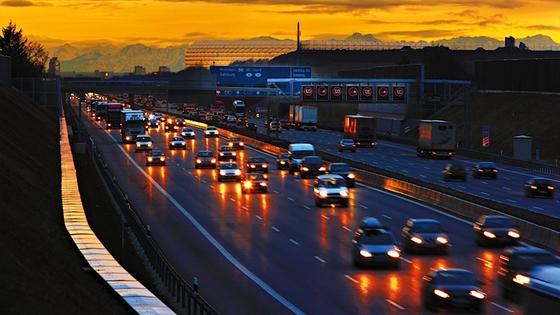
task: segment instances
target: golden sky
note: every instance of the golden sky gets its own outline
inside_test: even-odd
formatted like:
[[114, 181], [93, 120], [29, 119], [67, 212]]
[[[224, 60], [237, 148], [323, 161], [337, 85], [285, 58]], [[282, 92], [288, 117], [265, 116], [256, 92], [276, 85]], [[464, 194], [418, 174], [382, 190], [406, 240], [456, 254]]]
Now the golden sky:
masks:
[[560, 43], [560, 0], [341, 0], [227, 0], [205, 1], [157, 0], [141, 1], [137, 0], [0, 0], [0, 23], [4, 26], [11, 20], [17, 23], [29, 37], [50, 46], [66, 42], [103, 41], [114, 43], [139, 43], [162, 46], [182, 44], [205, 38], [247, 38], [267, 35], [279, 38], [295, 38], [296, 21], [300, 21], [302, 26], [302, 39], [324, 38], [345, 36], [354, 32], [369, 33], [383, 40], [432, 40], [462, 36], [488, 36], [500, 39], [509, 34], [519, 38], [530, 35], [547, 34]]

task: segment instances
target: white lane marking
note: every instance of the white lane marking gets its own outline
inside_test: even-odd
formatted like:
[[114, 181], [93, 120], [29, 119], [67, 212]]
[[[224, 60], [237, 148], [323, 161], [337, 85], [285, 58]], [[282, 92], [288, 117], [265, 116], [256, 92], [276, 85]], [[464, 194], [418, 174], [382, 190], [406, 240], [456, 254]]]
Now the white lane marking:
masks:
[[178, 163], [175, 164], [177, 165], [175, 166], [180, 167], [180, 164]]
[[504, 186], [503, 185], [502, 189], [510, 191], [512, 190], [512, 188]]
[[247, 210], [249, 210], [249, 207], [247, 206], [242, 206], [242, 209]]
[[401, 256], [400, 259], [404, 261], [409, 264], [413, 264], [411, 263], [413, 262]]
[[280, 232], [280, 231], [277, 227], [273, 226], [270, 228], [276, 232]]
[[480, 257], [476, 257], [476, 259], [483, 262], [488, 264], [492, 264], [492, 261], [490, 261]]
[[466, 187], [461, 185], [459, 185], [458, 188], [461, 189], [466, 189]]
[[209, 185], [209, 187], [213, 189], [215, 187], [213, 185]]
[[201, 182], [205, 184], [207, 183], [206, 180], [202, 179], [201, 178]]
[[425, 178], [427, 178], [427, 176], [422, 174], [421, 173], [420, 177]]
[[532, 206], [532, 208], [540, 211], [546, 210], [544, 208], [536, 206]]
[[390, 168], [388, 169], [394, 169], [394, 167], [390, 165], [386, 167]]
[[105, 131], [121, 151], [138, 171], [149, 181], [153, 184], [155, 188], [167, 198], [193, 225], [229, 262], [276, 300], [293, 313], [300, 315], [304, 315], [304, 312], [281, 295], [269, 285], [252, 272], [246, 267], [236, 258], [203, 227], [180, 203], [163, 188], [158, 183], [158, 182], [148, 175], [136, 161], [127, 153], [125, 149], [120, 146], [116, 139], [112, 137], [110, 133], [105, 130]]
[[410, 172], [407, 170], [403, 170], [405, 169], [401, 170], [401, 172], [408, 174]]
[[323, 214], [322, 213], [321, 217], [327, 220], [331, 219], [327, 216]]
[[501, 309], [510, 313], [513, 313], [514, 311], [501, 305], [494, 302], [491, 302], [492, 305], [496, 307]]
[[389, 215], [382, 214], [382, 217], [386, 218], [390, 220], [392, 220], [392, 217], [388, 216]]
[[513, 203], [519, 203], [515, 200], [511, 199], [506, 199], [506, 201]]
[[263, 219], [261, 216], [257, 215], [255, 217], [260, 220], [262, 221]]
[[430, 170], [431, 168], [426, 166], [422, 167], [427, 170]]
[[345, 226], [342, 226], [342, 228], [348, 231], [352, 232], [353, 231], [349, 228]]
[[315, 256], [313, 257], [322, 263], [326, 263], [326, 261], [318, 256]]
[[387, 302], [391, 305], [401, 310], [405, 310], [405, 307], [404, 307], [393, 301], [389, 299], [386, 299], [386, 303]]
[[368, 209], [368, 207], [362, 204], [359, 205], [361, 208]]
[[297, 246], [299, 246], [299, 242], [298, 242], [293, 239], [288, 240], [293, 244]]
[[478, 192], [481, 194], [486, 196], [490, 196], [490, 194], [485, 192]]
[[288, 200], [293, 201], [294, 201], [294, 198], [290, 197], [287, 197]]
[[236, 202], [236, 200], [232, 198], [228, 199], [233, 202]]
[[369, 162], [375, 165], [378, 165], [378, 162], [374, 161], [371, 161]]
[[479, 181], [483, 184], [488, 185], [488, 182], [484, 181]]
[[192, 172], [190, 171], [187, 173], [190, 175], [192, 175]]
[[351, 281], [355, 283], [359, 283], [359, 281], [346, 274], [345, 273], [344, 277]]
[[277, 194], [279, 193], [279, 191], [275, 190], [272, 191]]
[[303, 207], [308, 210], [312, 209], [308, 206], [304, 205]]

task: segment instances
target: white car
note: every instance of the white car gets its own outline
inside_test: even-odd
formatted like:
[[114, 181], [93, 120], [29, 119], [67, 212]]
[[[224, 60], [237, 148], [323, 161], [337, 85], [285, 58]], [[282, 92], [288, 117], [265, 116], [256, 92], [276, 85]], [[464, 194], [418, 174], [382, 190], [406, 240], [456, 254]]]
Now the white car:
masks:
[[182, 133], [181, 131], [181, 136], [186, 139], [193, 139], [195, 138], [195, 134], [194, 130], [193, 130], [189, 128], [183, 128]]
[[138, 135], [135, 140], [136, 146], [135, 152], [144, 151], [151, 151], [153, 147], [153, 143], [152, 138], [148, 135], [143, 134], [145, 135]]
[[218, 175], [218, 182], [222, 182], [228, 180], [232, 180], [234, 181], [241, 182], [242, 177], [241, 176], [241, 171], [238, 166], [237, 163], [233, 162], [228, 162], [226, 163], [221, 163], [218, 167], [219, 172]]
[[331, 204], [335, 203], [347, 207], [349, 202], [348, 195], [348, 190], [345, 179], [338, 175], [328, 174], [324, 175], [318, 176], [315, 182], [314, 187], [315, 203], [317, 207], [321, 207], [323, 204], [327, 203]]
[[219, 133], [217, 127], [213, 126], [208, 126], [204, 131], [204, 136], [207, 137], [218, 137], [219, 135]]
[[236, 117], [232, 115], [228, 115], [226, 118], [226, 122], [229, 123], [235, 123], [237, 122], [237, 118]]

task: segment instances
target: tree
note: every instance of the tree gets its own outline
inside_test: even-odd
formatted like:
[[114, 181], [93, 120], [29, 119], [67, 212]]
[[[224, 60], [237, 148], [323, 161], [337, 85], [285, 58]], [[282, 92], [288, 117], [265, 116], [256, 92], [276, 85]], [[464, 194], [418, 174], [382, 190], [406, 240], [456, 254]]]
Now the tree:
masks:
[[48, 58], [48, 54], [43, 45], [37, 42], [30, 41], [25, 37], [21, 28], [18, 31], [16, 24], [10, 21], [7, 27], [3, 28], [0, 37], [0, 53], [11, 57], [12, 69], [12, 77], [36, 77], [41, 76], [44, 71]]

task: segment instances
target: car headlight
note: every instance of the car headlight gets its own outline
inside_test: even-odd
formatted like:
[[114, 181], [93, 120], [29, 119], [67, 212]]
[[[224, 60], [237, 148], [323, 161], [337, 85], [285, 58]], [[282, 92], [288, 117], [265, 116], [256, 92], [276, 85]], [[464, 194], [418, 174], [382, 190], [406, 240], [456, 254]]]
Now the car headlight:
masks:
[[434, 294], [440, 297], [445, 299], [450, 297], [450, 295], [444, 291], [439, 289], [435, 289], [434, 292]]
[[224, 153], [219, 153], [220, 156], [224, 156]]
[[305, 167], [302, 167], [302, 171], [306, 172], [309, 171], [309, 168]]
[[160, 157], [160, 161], [165, 161], [165, 157]]
[[231, 142], [229, 142], [228, 145], [229, 147], [233, 147], [233, 143]]
[[355, 177], [356, 176], [352, 173], [349, 173], [347, 177], [350, 179], [354, 179]]
[[530, 189], [536, 190], [537, 188], [538, 187], [534, 185], [530, 185]]
[[284, 161], [280, 161], [281, 166], [282, 165], [285, 165], [286, 162]]
[[182, 146], [185, 146], [186, 144], [185, 140], [184, 142], [183, 140], [181, 143]]
[[496, 235], [493, 233], [488, 231], [484, 231], [483, 234], [485, 237], [493, 239], [494, 238], [496, 238]]
[[340, 194], [340, 196], [344, 197], [348, 197], [348, 191], [346, 190], [341, 190], [339, 194]]
[[448, 243], [448, 239], [447, 238], [443, 236], [440, 236], [436, 238], [436, 241], [441, 244], [446, 244]]
[[223, 176], [224, 175], [226, 174], [225, 170], [221, 170], [220, 169], [219, 174]]
[[319, 193], [320, 197], [324, 198], [328, 196], [328, 195], [327, 191], [323, 190], [319, 190]]
[[148, 142], [148, 146], [151, 147], [152, 147], [153, 143], [152, 145], [152, 142]]
[[398, 250], [394, 249], [393, 250], [389, 250], [387, 253], [388, 256], [395, 258], [399, 258], [400, 256], [400, 254]]
[[508, 236], [513, 237], [511, 238], [516, 238], [516, 239], [520, 237], [520, 235], [517, 231], [513, 230], [511, 230], [508, 232]]
[[256, 168], [256, 165], [252, 164], [251, 163], [250, 168], [254, 168], [252, 169]]
[[216, 159], [214, 158], [212, 158], [211, 161], [211, 163], [216, 163]]
[[234, 173], [236, 176], [241, 175], [241, 171], [237, 169], [234, 171]]
[[252, 183], [249, 181], [245, 181], [243, 185], [244, 187], [248, 189], [252, 187]]
[[360, 250], [360, 254], [362, 257], [366, 257], [367, 258], [372, 257], [372, 255], [369, 251], [365, 250], [361, 249], [363, 250]]
[[326, 171], [326, 168], [325, 167], [321, 167], [320, 166], [319, 171]]
[[111, 123], [106, 124], [109, 126], [111, 126]]
[[131, 137], [130, 136], [126, 136], [126, 140], [131, 140]]
[[548, 186], [546, 187], [550, 190], [554, 190], [554, 187], [552, 186]]
[[514, 280], [512, 281], [521, 285], [526, 285], [530, 283], [530, 278], [524, 275], [520, 274], [516, 274], [514, 278], [511, 280]]
[[261, 181], [260, 186], [265, 187], [268, 185], [264, 182], [262, 182]]
[[269, 166], [266, 164], [262, 164], [262, 166], [261, 164], [262, 168], [266, 168]]
[[202, 162], [202, 160], [201, 159], [197, 159], [196, 162], [197, 164], [201, 164]]
[[483, 299], [485, 298], [485, 294], [483, 292], [476, 290], [472, 290], [468, 293], [472, 296], [479, 299]]
[[152, 157], [148, 157], [148, 161], [151, 162], [153, 161], [153, 158]]
[[417, 244], [421, 244], [422, 243], [422, 239], [418, 237], [414, 236], [412, 238], [411, 236], [411, 241]]
[[239, 143], [240, 146], [244, 146], [244, 143], [242, 142]]
[[236, 156], [236, 152], [232, 152], [232, 155], [235, 156]]

